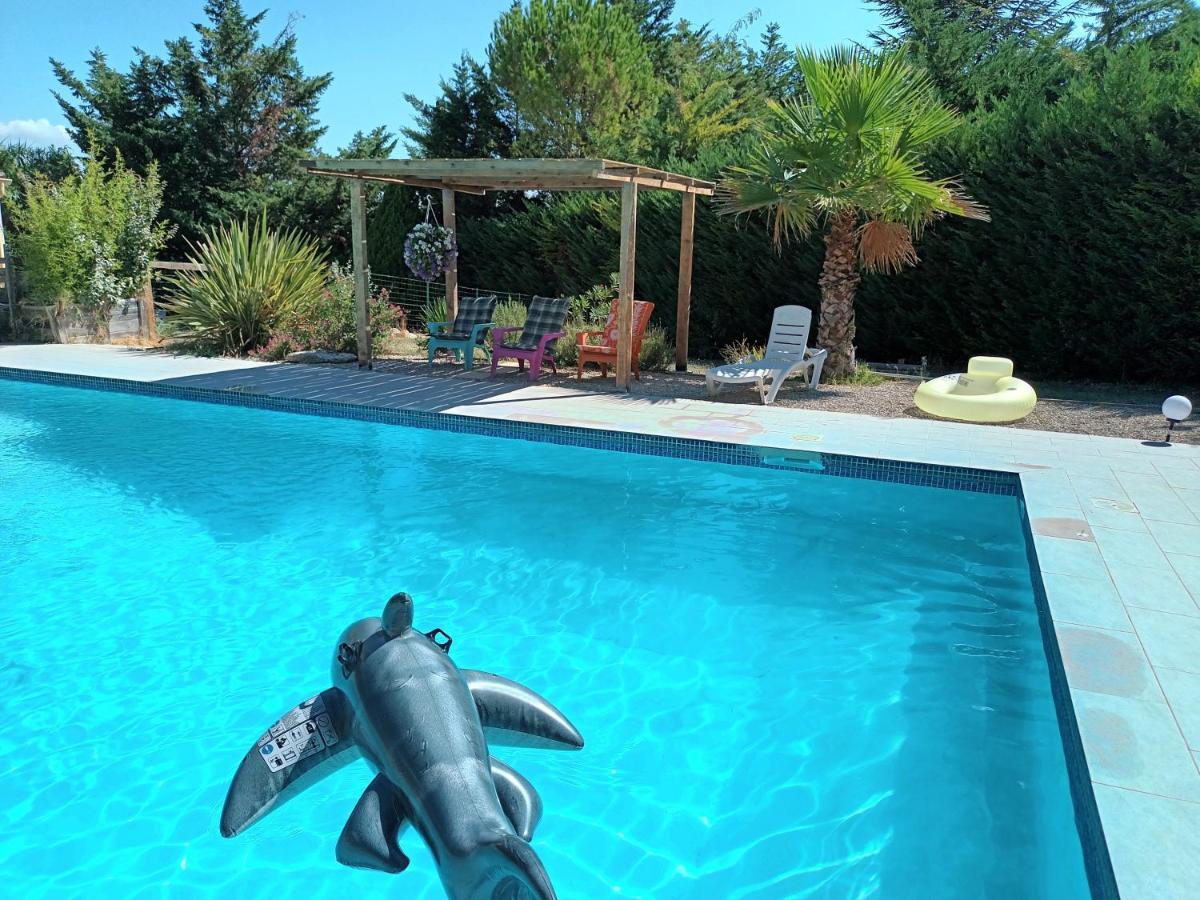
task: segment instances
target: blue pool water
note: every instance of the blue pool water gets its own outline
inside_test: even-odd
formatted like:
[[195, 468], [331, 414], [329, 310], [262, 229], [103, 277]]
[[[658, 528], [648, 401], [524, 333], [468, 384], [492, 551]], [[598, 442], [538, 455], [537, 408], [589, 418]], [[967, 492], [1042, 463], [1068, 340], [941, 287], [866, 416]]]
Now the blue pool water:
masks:
[[216, 829], [225, 790], [245, 750], [280, 713], [325, 687], [336, 635], [402, 589], [417, 599], [417, 627], [449, 631], [458, 665], [500, 672], [542, 692], [574, 720], [588, 741], [580, 754], [498, 750], [539, 788], [547, 811], [534, 843], [562, 898], [1085, 897], [1088, 891], [1015, 498], [556, 446], [0, 380], [0, 862], [6, 892], [23, 897], [442, 897], [427, 853], [411, 832], [403, 844], [414, 865], [397, 877], [342, 868], [333, 860], [336, 837], [370, 775], [362, 762], [341, 770], [232, 841]]

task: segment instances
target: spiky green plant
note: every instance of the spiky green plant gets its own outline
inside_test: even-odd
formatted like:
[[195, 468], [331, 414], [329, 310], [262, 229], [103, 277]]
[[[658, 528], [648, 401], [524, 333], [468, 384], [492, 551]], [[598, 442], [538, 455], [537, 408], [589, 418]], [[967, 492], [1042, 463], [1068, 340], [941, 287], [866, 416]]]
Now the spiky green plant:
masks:
[[744, 165], [732, 167], [718, 189], [721, 209], [728, 214], [767, 210], [777, 247], [790, 238], [805, 238], [817, 230], [824, 231], [826, 250], [820, 285], [820, 343], [830, 351], [827, 369], [833, 376], [856, 370], [854, 298], [862, 270], [892, 272], [918, 262], [913, 242], [927, 224], [946, 214], [986, 220], [987, 211], [964, 195], [953, 180], [929, 176], [920, 155], [933, 142], [952, 132], [960, 123], [959, 115], [940, 101], [928, 76], [907, 64], [900, 53], [873, 55], [860, 48], [843, 47], [824, 52], [800, 51], [797, 63], [805, 79], [802, 95], [785, 103], [771, 103], [772, 123], [759, 150]]
[[169, 279], [170, 298], [164, 303], [171, 331], [199, 350], [228, 355], [242, 355], [266, 343], [275, 324], [299, 307], [319, 301], [328, 271], [324, 253], [295, 230], [277, 231], [268, 228], [265, 213], [255, 221], [245, 220], [210, 230], [201, 244], [192, 244], [189, 261], [204, 267], [199, 271], [180, 271]]

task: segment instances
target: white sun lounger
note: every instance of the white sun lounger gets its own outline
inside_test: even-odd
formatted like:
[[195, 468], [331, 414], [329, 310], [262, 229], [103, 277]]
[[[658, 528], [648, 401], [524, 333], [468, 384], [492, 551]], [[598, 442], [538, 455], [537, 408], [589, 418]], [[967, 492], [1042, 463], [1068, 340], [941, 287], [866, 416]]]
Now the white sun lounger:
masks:
[[799, 373], [804, 377], [810, 390], [818, 385], [827, 353], [825, 349], [810, 350], [807, 345], [811, 322], [811, 311], [802, 305], [779, 306], [774, 312], [770, 334], [764, 358], [760, 360], [746, 358], [735, 363], [709, 369], [706, 374], [706, 385], [709, 396], [715, 396], [723, 385], [750, 384], [755, 385], [763, 405], [772, 403], [787, 377]]

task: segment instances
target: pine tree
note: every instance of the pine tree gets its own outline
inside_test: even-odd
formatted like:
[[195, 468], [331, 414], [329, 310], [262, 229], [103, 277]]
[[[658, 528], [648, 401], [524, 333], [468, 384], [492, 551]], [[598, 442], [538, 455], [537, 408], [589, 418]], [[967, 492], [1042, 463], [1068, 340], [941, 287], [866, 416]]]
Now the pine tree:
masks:
[[405, 94], [405, 99], [414, 107], [416, 122], [415, 126], [401, 130], [413, 155], [429, 158], [471, 158], [508, 156], [515, 138], [499, 90], [485, 69], [468, 54], [464, 53], [459, 62], [455, 64], [449, 81], [443, 79], [440, 84], [441, 95], [432, 103], [425, 103], [412, 94]]
[[661, 89], [655, 73], [654, 58], [637, 19], [626, 3], [608, 5], [598, 0], [530, 0], [527, 8], [516, 4], [496, 21], [488, 51], [491, 74], [516, 113], [516, 153], [537, 156], [606, 156], [637, 155], [641, 142], [641, 125], [652, 112]]
[[884, 51], [904, 50], [912, 62], [927, 72], [943, 99], [961, 112], [968, 113], [978, 107], [988, 107], [1012, 94], [1055, 94], [1071, 75], [1062, 50], [1076, 19], [1083, 16], [1085, 0], [870, 0], [885, 24], [870, 37]]
[[1095, 19], [1090, 44], [1112, 48], [1122, 43], [1155, 36], [1168, 29], [1183, 15], [1196, 10], [1186, 0], [1089, 0], [1086, 4]]
[[316, 145], [324, 130], [317, 122], [317, 102], [332, 80], [329, 74], [305, 76], [296, 54], [296, 38], [290, 24], [267, 43], [259, 35], [265, 12], [247, 16], [239, 0], [206, 0], [205, 21], [194, 26], [197, 37], [167, 41], [163, 57], [139, 51], [126, 73], [112, 68], [101, 50], [93, 50], [85, 76], [79, 77], [56, 59], [50, 61], [64, 92], [56, 94], [74, 139], [86, 152], [107, 155], [118, 149], [131, 167], [143, 172], [157, 159], [164, 177], [164, 214], [180, 228], [176, 243], [196, 238], [205, 227], [266, 207], [295, 208], [282, 193], [296, 182], [296, 161], [316, 153]]

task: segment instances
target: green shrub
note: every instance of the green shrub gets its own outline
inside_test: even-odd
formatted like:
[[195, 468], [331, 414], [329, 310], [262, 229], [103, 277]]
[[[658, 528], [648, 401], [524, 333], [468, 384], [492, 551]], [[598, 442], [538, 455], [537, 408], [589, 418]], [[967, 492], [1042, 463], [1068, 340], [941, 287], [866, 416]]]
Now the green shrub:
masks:
[[200, 246], [193, 245], [190, 260], [204, 267], [202, 271], [180, 271], [170, 281], [171, 297], [163, 304], [168, 312], [168, 330], [197, 352], [240, 355], [264, 345], [279, 326], [300, 311], [320, 306], [328, 268], [320, 251], [295, 231], [274, 231], [268, 228], [265, 213], [255, 223], [245, 220], [212, 230]]
[[765, 356], [766, 349], [764, 345], [753, 344], [745, 338], [741, 338], [722, 347], [720, 351], [720, 357], [723, 362], [730, 364], [739, 362], [743, 360], [759, 360]]
[[884, 383], [887, 379], [864, 364], [858, 364], [853, 372], [846, 374], [822, 379], [824, 383], [843, 385], [872, 386]]
[[497, 327], [523, 327], [527, 314], [526, 306], [515, 300], [506, 300], [498, 302], [493, 314], [492, 320]]
[[446, 301], [444, 297], [438, 297], [429, 300], [423, 305], [422, 310], [423, 324], [426, 325], [431, 322], [444, 322], [449, 320], [448, 311]]
[[427, 300], [422, 309], [422, 318], [421, 327], [416, 336], [416, 343], [421, 351], [426, 352], [428, 345], [428, 323], [435, 322], [444, 322], [448, 320], [448, 313], [446, 301], [443, 295]]
[[[350, 266], [335, 263], [330, 267], [328, 280], [323, 290], [317, 295], [301, 301], [282, 314], [272, 333], [272, 341], [276, 336], [287, 337], [292, 349], [287, 351], [319, 349], [341, 352], [355, 352], [357, 345], [357, 320], [355, 310], [355, 292], [353, 271]], [[382, 351], [387, 334], [398, 324], [398, 314], [390, 302], [387, 289], [374, 288], [368, 302], [369, 324], [373, 353]]]
[[63, 311], [72, 305], [104, 322], [115, 302], [135, 296], [143, 289], [151, 262], [173, 231], [164, 223], [156, 221], [163, 197], [157, 166], [152, 164], [145, 178], [127, 169], [119, 153], [110, 165], [102, 158], [89, 159], [82, 174], [70, 173], [56, 183], [39, 174], [25, 182], [22, 201], [14, 210], [14, 248], [34, 297]]
[[570, 302], [569, 320], [577, 322], [598, 322], [602, 324], [606, 319], [612, 303], [617, 298], [619, 290], [619, 274], [614, 272], [610, 274], [607, 282], [595, 285], [569, 298]]
[[557, 364], [566, 367], [574, 366], [578, 358], [578, 351], [577, 336], [580, 331], [593, 330], [592, 326], [572, 322], [568, 321], [564, 328], [565, 336], [554, 343], [552, 351]]
[[654, 325], [649, 325], [644, 333], [639, 356], [639, 366], [642, 371], [666, 371], [674, 365], [675, 351], [674, 343], [669, 339], [666, 330], [660, 326]]

